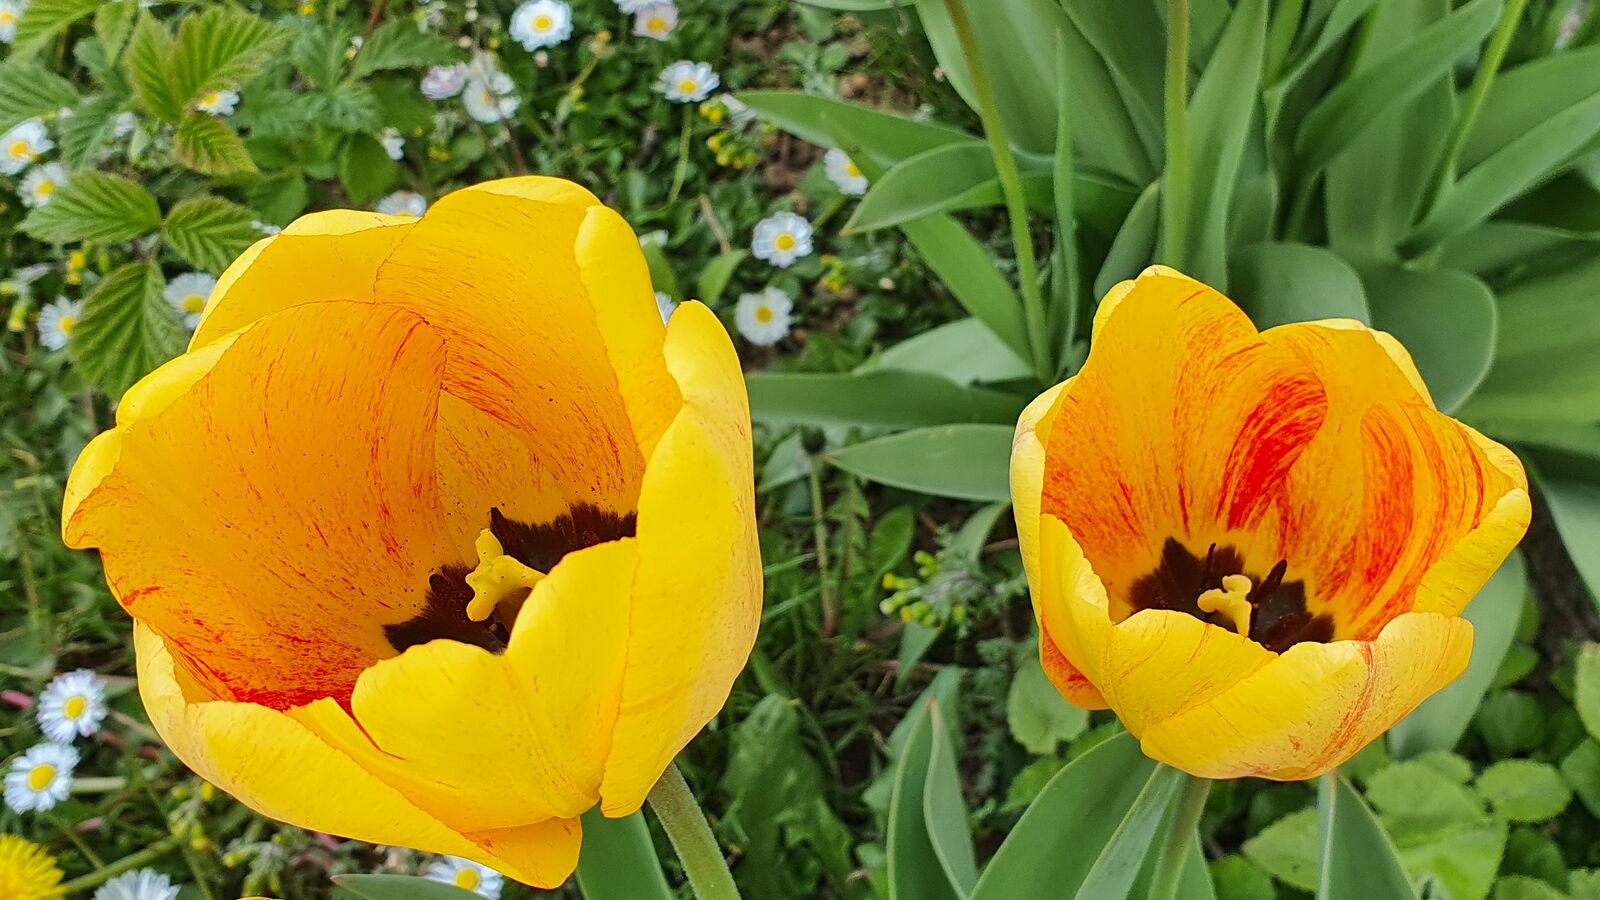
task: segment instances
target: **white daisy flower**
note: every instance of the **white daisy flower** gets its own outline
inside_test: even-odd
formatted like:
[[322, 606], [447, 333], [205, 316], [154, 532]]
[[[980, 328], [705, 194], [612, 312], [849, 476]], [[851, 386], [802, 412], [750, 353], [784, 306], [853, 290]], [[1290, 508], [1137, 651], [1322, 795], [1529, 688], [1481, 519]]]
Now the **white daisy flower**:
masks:
[[680, 60], [666, 67], [659, 75], [656, 90], [672, 101], [686, 103], [704, 101], [720, 84], [720, 79], [709, 63]]
[[183, 318], [186, 326], [192, 330], [197, 326], [211, 294], [217, 283], [217, 279], [210, 274], [199, 272], [189, 272], [175, 277], [167, 283], [163, 293], [165, 297]]
[[792, 314], [793, 302], [789, 295], [775, 287], [770, 287], [759, 293], [747, 293], [740, 296], [735, 311], [735, 319], [738, 330], [750, 343], [760, 346], [769, 346], [776, 343], [788, 334], [793, 321]]
[[660, 247], [665, 247], [668, 239], [668, 232], [663, 229], [659, 229], [648, 232], [645, 232], [638, 235], [638, 241], [641, 247], [653, 246]]
[[197, 109], [213, 116], [222, 117], [229, 116], [235, 111], [239, 98], [239, 94], [231, 90], [222, 89], [212, 91], [204, 95], [196, 105]]
[[281, 233], [283, 227], [259, 220], [253, 220], [249, 223], [252, 228], [265, 235], [270, 236]]
[[420, 83], [420, 92], [429, 99], [437, 101], [447, 99], [461, 93], [466, 84], [468, 76], [468, 67], [464, 64], [458, 63], [453, 65], [432, 67]]
[[659, 312], [664, 323], [668, 321], [673, 312], [678, 306], [678, 302], [673, 300], [667, 292], [656, 291], [654, 294]]
[[0, 135], [0, 174], [13, 175], [18, 174], [54, 147], [43, 121], [36, 117], [19, 123]]
[[620, 11], [627, 14], [633, 14], [638, 12], [642, 8], [656, 1], [654, 0], [615, 0], [617, 6]]
[[647, 37], [660, 41], [667, 41], [679, 21], [679, 11], [672, 2], [654, 2], [640, 8], [634, 13], [635, 19], [633, 35]]
[[540, 48], [557, 45], [569, 39], [572, 33], [572, 9], [564, 0], [527, 0], [515, 9], [508, 27], [510, 36], [530, 52]]
[[34, 746], [13, 761], [4, 779], [4, 797], [7, 805], [16, 812], [42, 811], [53, 808], [66, 798], [70, 791], [74, 768], [79, 760], [78, 750], [70, 746], [49, 741]]
[[424, 875], [426, 879], [451, 885], [490, 898], [499, 898], [503, 885], [503, 876], [498, 872], [479, 863], [453, 856], [442, 856], [430, 865]]
[[133, 132], [136, 125], [136, 118], [134, 113], [130, 111], [124, 111], [114, 117], [111, 130], [111, 138], [118, 139], [126, 137]]
[[868, 179], [842, 149], [834, 148], [827, 151], [824, 158], [824, 165], [827, 176], [838, 188], [841, 193], [848, 195], [863, 195], [868, 187]]
[[67, 344], [82, 315], [83, 301], [73, 301], [63, 297], [41, 308], [38, 320], [39, 339], [41, 344], [50, 350], [59, 350]]
[[497, 67], [493, 59], [485, 55], [480, 55], [472, 62], [463, 93], [463, 102], [467, 112], [475, 120], [484, 123], [498, 122], [510, 117], [520, 105], [520, 98], [514, 93], [515, 86], [511, 78]]
[[32, 168], [21, 180], [20, 187], [23, 202], [30, 207], [40, 207], [48, 203], [59, 189], [66, 186], [69, 179], [69, 172], [60, 163], [52, 162]]
[[383, 129], [379, 139], [387, 155], [393, 160], [397, 161], [403, 159], [404, 153], [404, 139], [398, 129], [390, 127]]
[[779, 268], [787, 268], [799, 258], [810, 255], [813, 249], [811, 228], [806, 219], [792, 212], [782, 212], [761, 220], [755, 226], [751, 251], [756, 258], [768, 261]]
[[169, 877], [152, 869], [140, 869], [125, 873], [109, 880], [93, 894], [92, 900], [177, 900], [180, 888], [172, 884]]
[[58, 676], [40, 693], [37, 706], [37, 716], [41, 730], [50, 740], [59, 743], [70, 743], [78, 737], [89, 737], [95, 733], [108, 713], [104, 695], [104, 684], [91, 669], [79, 669]]
[[376, 206], [376, 211], [383, 214], [419, 217], [426, 211], [428, 204], [427, 200], [420, 194], [410, 191], [397, 191], [381, 199]]
[[27, 4], [16, 0], [0, 0], [0, 43], [10, 44], [14, 39], [17, 27]]

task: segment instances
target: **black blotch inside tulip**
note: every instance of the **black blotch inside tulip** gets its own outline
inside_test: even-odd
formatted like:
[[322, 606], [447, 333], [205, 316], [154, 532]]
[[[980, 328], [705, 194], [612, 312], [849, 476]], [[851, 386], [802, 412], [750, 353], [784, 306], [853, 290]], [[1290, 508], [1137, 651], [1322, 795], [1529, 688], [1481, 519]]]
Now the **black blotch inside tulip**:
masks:
[[1222, 578], [1232, 574], [1245, 574], [1253, 584], [1247, 598], [1252, 608], [1249, 638], [1272, 651], [1281, 653], [1299, 642], [1327, 642], [1333, 638], [1333, 620], [1328, 614], [1312, 615], [1307, 608], [1303, 580], [1287, 580], [1287, 561], [1281, 560], [1264, 575], [1245, 572], [1243, 556], [1235, 547], [1210, 544], [1204, 556], [1197, 556], [1175, 538], [1166, 539], [1157, 568], [1133, 581], [1128, 598], [1135, 610], [1158, 609], [1181, 611], [1207, 622], [1227, 627], [1226, 619], [1199, 609], [1198, 598], [1208, 590], [1223, 589]]
[[[569, 552], [636, 534], [636, 513], [621, 515], [579, 502], [557, 517], [545, 523], [523, 523], [508, 518], [497, 508], [491, 509], [489, 527], [507, 555], [540, 572], [547, 573]], [[497, 654], [506, 650], [511, 623], [502, 620], [497, 610], [482, 622], [473, 622], [465, 614], [473, 593], [465, 578], [474, 570], [474, 564], [447, 564], [429, 576], [424, 609], [409, 621], [383, 627], [388, 642], [399, 651], [440, 638], [481, 646]]]

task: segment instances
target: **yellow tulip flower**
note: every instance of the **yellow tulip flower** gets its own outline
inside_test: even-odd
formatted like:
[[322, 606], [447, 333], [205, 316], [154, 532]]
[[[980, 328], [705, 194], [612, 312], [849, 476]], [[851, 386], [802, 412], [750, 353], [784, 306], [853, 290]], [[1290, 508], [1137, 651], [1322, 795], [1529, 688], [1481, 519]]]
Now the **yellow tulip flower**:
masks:
[[142, 380], [121, 399], [115, 426], [84, 449], [67, 487], [62, 531], [68, 545], [99, 548], [110, 588], [135, 620], [140, 689], [155, 728], [188, 766], [259, 812], [306, 828], [466, 857], [534, 885], [557, 886], [575, 869], [581, 814], [597, 804], [610, 817], [635, 812], [672, 758], [721, 707], [754, 642], [761, 597], [748, 410], [740, 366], [724, 328], [704, 305], [683, 303], [663, 328], [638, 240], [623, 219], [578, 186], [559, 179], [528, 177], [490, 182], [444, 196], [419, 219], [344, 210], [311, 214], [252, 247], [223, 274], [187, 352]]
[[1392, 336], [1344, 319], [1258, 330], [1227, 297], [1172, 270], [1158, 267], [1113, 289], [1098, 308], [1089, 358], [1079, 374], [1037, 398], [1020, 416], [1010, 473], [1021, 547], [1040, 627], [1043, 665], [1058, 690], [1080, 707], [1113, 709], [1151, 757], [1203, 778], [1307, 779], [1336, 767], [1461, 673], [1468, 661], [1473, 629], [1458, 614], [1525, 532], [1530, 512], [1525, 476], [1512, 452], [1437, 411], [1408, 354]]

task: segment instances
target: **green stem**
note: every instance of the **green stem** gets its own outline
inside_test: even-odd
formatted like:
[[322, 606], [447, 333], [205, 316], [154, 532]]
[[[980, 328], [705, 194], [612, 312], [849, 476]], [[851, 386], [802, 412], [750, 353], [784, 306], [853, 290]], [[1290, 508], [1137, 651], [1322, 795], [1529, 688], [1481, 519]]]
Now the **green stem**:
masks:
[[170, 835], [134, 853], [99, 868], [93, 872], [68, 882], [61, 886], [65, 893], [70, 894], [97, 886], [118, 875], [151, 863], [179, 845], [181, 839], [176, 835]]
[[1163, 200], [1161, 263], [1180, 269], [1186, 266], [1185, 252], [1189, 209], [1189, 164], [1187, 122], [1189, 35], [1189, 0], [1168, 0], [1168, 36], [1166, 53], [1165, 100], [1166, 170], [1161, 196]]
[[671, 204], [679, 197], [687, 175], [689, 159], [689, 148], [693, 113], [689, 105], [685, 103], [683, 111], [684, 115], [677, 163], [667, 202]]
[[979, 48], [962, 0], [944, 0], [965, 59], [977, 97], [980, 120], [994, 161], [1006, 206], [1017, 260], [1019, 285], [1023, 300], [1025, 319], [1035, 371], [1042, 383], [1049, 383], [1053, 374], [1043, 297], [1038, 283], [1037, 268], [1026, 203], [1017, 166]]
[[1194, 836], [1212, 784], [1212, 780], [1186, 775], [1186, 781], [1172, 816], [1172, 826], [1159, 858], [1154, 882], [1149, 897], [1153, 900], [1174, 900], [1177, 896], [1185, 859]]
[[649, 804], [661, 823], [678, 855], [697, 900], [738, 900], [739, 894], [720, 848], [700, 808], [678, 768], [675, 763], [669, 765], [649, 795]]

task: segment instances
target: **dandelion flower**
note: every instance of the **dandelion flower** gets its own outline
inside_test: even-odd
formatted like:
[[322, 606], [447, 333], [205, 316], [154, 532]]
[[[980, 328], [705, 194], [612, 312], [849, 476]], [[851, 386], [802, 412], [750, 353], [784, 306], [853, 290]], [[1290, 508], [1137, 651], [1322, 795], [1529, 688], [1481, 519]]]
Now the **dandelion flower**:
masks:
[[420, 91], [427, 99], [438, 101], [453, 97], [461, 93], [466, 85], [468, 77], [468, 67], [464, 64], [458, 63], [453, 65], [432, 67], [420, 82]]
[[0, 135], [0, 174], [13, 175], [18, 174], [54, 147], [43, 122], [37, 117], [23, 121]]
[[658, 78], [656, 89], [671, 101], [687, 103], [704, 101], [720, 84], [720, 79], [709, 63], [680, 60], [664, 68]]
[[0, 0], [0, 43], [10, 44], [14, 39], [16, 30], [26, 6], [26, 3], [17, 2], [17, 0]]
[[217, 279], [209, 274], [197, 272], [190, 272], [178, 276], [169, 281], [164, 291], [164, 296], [183, 318], [186, 326], [192, 330], [197, 326], [211, 294], [217, 283]]
[[404, 151], [404, 139], [397, 128], [390, 127], [384, 129], [380, 135], [380, 142], [387, 155], [393, 160], [397, 161], [403, 159]]
[[14, 835], [0, 835], [0, 896], [12, 900], [60, 900], [66, 895], [60, 884], [63, 872], [44, 848]]
[[666, 292], [656, 291], [654, 295], [657, 304], [658, 310], [664, 323], [668, 321], [673, 312], [679, 304], [670, 297]]
[[45, 811], [56, 806], [69, 795], [74, 769], [79, 760], [78, 751], [69, 745], [47, 742], [34, 746], [13, 761], [4, 779], [4, 797], [7, 805], [16, 812]]
[[41, 730], [50, 740], [59, 743], [71, 743], [75, 738], [92, 736], [108, 713], [104, 696], [104, 684], [91, 669], [79, 669], [58, 676], [42, 691], [38, 699], [37, 714]]
[[177, 900], [180, 888], [172, 884], [169, 877], [152, 869], [139, 869], [118, 876], [108, 881], [94, 893], [92, 900]]
[[41, 308], [38, 320], [39, 342], [48, 349], [55, 350], [65, 347], [82, 315], [83, 303], [78, 301], [59, 298], [54, 302]]
[[399, 215], [419, 217], [426, 211], [428, 204], [426, 199], [420, 194], [410, 191], [397, 191], [381, 199], [376, 206], [376, 212], [388, 215]]
[[827, 176], [838, 188], [841, 193], [848, 195], [862, 195], [868, 187], [868, 179], [843, 150], [835, 148], [827, 151], [824, 158], [824, 165]]
[[424, 877], [432, 881], [448, 884], [490, 898], [499, 898], [503, 884], [503, 876], [492, 868], [478, 863], [457, 857], [445, 856], [438, 859], [429, 866]]
[[238, 92], [223, 89], [212, 91], [204, 95], [196, 105], [197, 110], [213, 116], [223, 117], [232, 115], [236, 108], [239, 98]]
[[806, 219], [792, 212], [782, 212], [761, 220], [755, 226], [751, 251], [756, 258], [768, 261], [779, 268], [787, 268], [799, 258], [810, 255], [813, 249], [811, 228]]
[[67, 184], [69, 177], [67, 170], [60, 163], [53, 162], [32, 168], [23, 178], [20, 185], [23, 202], [30, 207], [40, 207], [50, 202], [56, 192]]
[[679, 11], [672, 2], [654, 2], [635, 10], [634, 35], [664, 41], [668, 39], [678, 23]]
[[760, 346], [769, 346], [776, 343], [788, 334], [793, 321], [792, 312], [793, 302], [789, 295], [776, 287], [770, 287], [761, 292], [741, 294], [736, 307], [735, 317], [738, 330], [750, 343]]
[[530, 52], [545, 47], [557, 45], [569, 39], [572, 33], [572, 9], [564, 0], [528, 0], [516, 8], [510, 20], [509, 29], [510, 36]]

